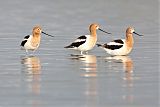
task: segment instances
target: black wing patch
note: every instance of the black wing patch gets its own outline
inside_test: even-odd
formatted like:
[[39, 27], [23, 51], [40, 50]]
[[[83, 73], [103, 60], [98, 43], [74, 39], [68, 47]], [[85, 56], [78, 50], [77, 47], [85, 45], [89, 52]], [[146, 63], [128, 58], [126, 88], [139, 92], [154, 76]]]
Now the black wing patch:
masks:
[[28, 40], [24, 40], [22, 41], [20, 46], [24, 46], [27, 41]]
[[114, 40], [113, 42], [120, 43], [120, 44], [124, 44], [124, 42], [120, 39], [116, 39], [118, 40]]
[[78, 47], [87, 41], [81, 41], [79, 42], [75, 42], [68, 46], [64, 47], [65, 48], [73, 48]]
[[86, 39], [88, 37], [84, 36], [81, 36], [76, 39]]
[[77, 40], [68, 46], [64, 47], [65, 48], [73, 48], [78, 47], [86, 42], [87, 37], [84, 35], [79, 37], [78, 36]]
[[71, 46], [76, 47], [78, 47], [87, 41], [82, 41], [80, 42], [76, 42], [71, 44]]
[[119, 49], [124, 45], [110, 45], [104, 44], [104, 46], [105, 48], [113, 50]]
[[27, 39], [31, 36], [29, 35], [28, 35], [23, 38], [26, 39]]

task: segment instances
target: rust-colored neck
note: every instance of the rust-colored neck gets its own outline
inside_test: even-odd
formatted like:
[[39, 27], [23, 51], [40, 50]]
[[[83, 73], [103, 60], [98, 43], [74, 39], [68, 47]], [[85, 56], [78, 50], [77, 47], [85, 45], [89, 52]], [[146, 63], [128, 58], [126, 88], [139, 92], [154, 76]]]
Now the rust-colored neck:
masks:
[[96, 29], [95, 28], [91, 28], [90, 31], [90, 35], [95, 36], [97, 36]]
[[31, 42], [32, 46], [34, 47], [38, 47], [40, 43], [41, 39], [41, 38], [40, 34], [33, 34], [33, 38]]
[[33, 36], [33, 37], [37, 38], [40, 37], [40, 33], [35, 33], [34, 31]]
[[126, 33], [126, 42], [128, 47], [133, 47], [134, 42], [133, 35], [130, 33]]

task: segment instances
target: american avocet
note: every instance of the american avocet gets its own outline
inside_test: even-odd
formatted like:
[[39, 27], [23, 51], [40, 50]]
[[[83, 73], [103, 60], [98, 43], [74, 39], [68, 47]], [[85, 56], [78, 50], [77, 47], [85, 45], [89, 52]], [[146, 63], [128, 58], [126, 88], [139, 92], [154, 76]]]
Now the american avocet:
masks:
[[98, 47], [102, 47], [107, 53], [114, 56], [115, 55], [126, 55], [130, 53], [133, 47], [134, 41], [133, 37], [133, 33], [140, 36], [144, 36], [139, 34], [135, 32], [134, 33], [134, 28], [130, 27], [128, 27], [126, 31], [126, 39], [122, 39], [112, 40], [114, 41], [101, 45], [103, 44], [97, 44]]
[[34, 51], [38, 48], [40, 44], [41, 36], [40, 34], [42, 33], [49, 36], [53, 37], [53, 36], [46, 33], [42, 31], [41, 27], [40, 26], [36, 26], [33, 28], [32, 35], [25, 36], [23, 40], [23, 42], [22, 40], [20, 47], [21, 45], [23, 50], [24, 48], [26, 51], [27, 53], [29, 49], [30, 50]]
[[91, 50], [95, 45], [97, 41], [97, 35], [96, 31], [97, 29], [108, 34], [111, 34], [107, 32], [101, 29], [100, 29], [99, 25], [94, 23], [95, 24], [91, 24], [89, 28], [90, 34], [91, 35], [83, 35], [79, 37], [72, 43], [68, 46], [64, 47], [65, 48], [76, 50], [82, 51], [81, 52], [81, 54], [85, 51]]

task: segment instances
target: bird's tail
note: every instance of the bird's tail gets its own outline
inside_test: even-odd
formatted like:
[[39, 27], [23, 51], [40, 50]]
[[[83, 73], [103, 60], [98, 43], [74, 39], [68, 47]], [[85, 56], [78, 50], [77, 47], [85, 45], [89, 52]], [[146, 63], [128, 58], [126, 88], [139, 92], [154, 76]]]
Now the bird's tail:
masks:
[[95, 44], [99, 47], [102, 47], [104, 45], [100, 44]]
[[73, 48], [73, 46], [69, 45], [70, 46], [66, 46], [63, 48]]

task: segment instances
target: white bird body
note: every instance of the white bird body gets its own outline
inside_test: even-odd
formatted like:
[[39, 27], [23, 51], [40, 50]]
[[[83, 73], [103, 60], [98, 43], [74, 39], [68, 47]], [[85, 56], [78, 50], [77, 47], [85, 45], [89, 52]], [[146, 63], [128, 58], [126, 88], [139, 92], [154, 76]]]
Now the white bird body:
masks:
[[111, 34], [107, 32], [101, 29], [100, 29], [98, 24], [91, 24], [89, 28], [90, 32], [90, 35], [84, 35], [77, 38], [74, 42], [69, 45], [63, 48], [66, 48], [76, 50], [81, 51], [81, 55], [84, 51], [88, 51], [92, 49], [96, 44], [97, 40], [97, 35], [96, 30], [98, 29], [106, 33]]
[[126, 37], [125, 39], [121, 39], [113, 40], [114, 41], [101, 45], [103, 44], [97, 44], [99, 48], [100, 47], [103, 48], [107, 53], [114, 56], [117, 55], [117, 56], [122, 55], [128, 55], [132, 50], [134, 42], [133, 36], [133, 32], [134, 33], [140, 36], [143, 36], [141, 35], [140, 35], [136, 33], [135, 33], [133, 28], [132, 27], [128, 27], [130, 28], [127, 28], [126, 33]]
[[[25, 42], [26, 40], [26, 42], [22, 48], [22, 49], [29, 50], [35, 50], [39, 47], [40, 43], [40, 38], [34, 39], [33, 35], [27, 35], [30, 37], [27, 39], [24, 38], [23, 42], [24, 41]], [[38, 41], [38, 39], [39, 39], [39, 40]], [[35, 40], [36, 40], [36, 41], [35, 42]]]
[[41, 33], [42, 33], [46, 35], [53, 37], [53, 36], [46, 33], [42, 31], [41, 27], [40, 26], [36, 26], [33, 28], [32, 35], [25, 36], [21, 43], [21, 49], [25, 49], [27, 53], [29, 49], [30, 50], [33, 51], [37, 50], [40, 44], [41, 38]]
[[126, 43], [126, 40], [124, 39], [120, 39], [122, 40], [124, 44], [114, 42], [110, 42], [106, 44], [112, 46], [113, 45], [121, 47], [121, 48], [113, 50], [112, 49], [104, 48], [104, 49], [108, 54], [113, 55], [126, 55], [130, 53], [132, 49], [132, 47], [128, 47]]
[[[78, 47], [68, 48], [71, 49], [82, 51], [86, 51], [90, 50], [95, 46], [97, 39], [98, 38], [95, 38], [90, 35], [86, 35], [82, 36], [78, 38], [71, 44], [77, 44], [75, 43], [79, 44], [79, 46]], [[86, 39], [79, 39], [79, 38], [83, 38], [82, 37]], [[80, 45], [80, 44], [81, 44], [82, 45]]]

